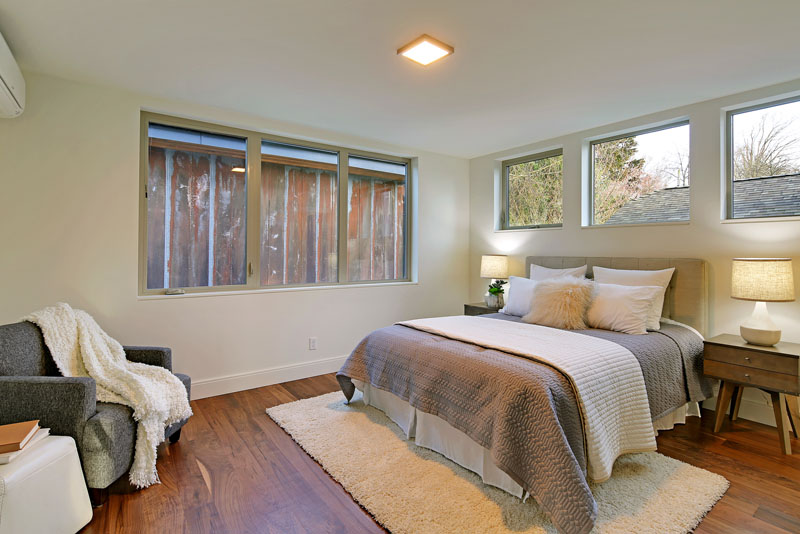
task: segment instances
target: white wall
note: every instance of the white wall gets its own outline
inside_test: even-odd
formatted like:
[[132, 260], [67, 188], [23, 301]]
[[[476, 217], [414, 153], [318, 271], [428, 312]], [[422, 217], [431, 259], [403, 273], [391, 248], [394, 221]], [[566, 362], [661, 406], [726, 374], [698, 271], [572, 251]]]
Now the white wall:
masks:
[[[511, 274], [523, 276], [525, 255], [687, 257], [707, 259], [710, 269], [710, 336], [725, 332], [737, 333], [739, 324], [752, 312], [752, 303], [730, 299], [730, 272], [732, 257], [794, 257], [795, 280], [800, 283], [800, 219], [757, 222], [734, 222], [722, 220], [724, 118], [726, 109], [774, 97], [800, 94], [800, 80], [789, 83], [709, 101], [507, 150], [470, 160], [470, 298], [479, 301], [485, 291], [486, 281], [479, 278], [480, 255], [490, 253], [510, 254]], [[581, 226], [582, 187], [586, 166], [581, 160], [589, 161], [586, 139], [687, 117], [691, 123], [691, 221], [687, 224], [651, 225], [585, 228]], [[499, 178], [501, 160], [550, 149], [564, 147], [564, 223], [562, 229], [495, 231], [500, 200]], [[783, 331], [783, 340], [800, 342], [800, 302], [769, 304], [770, 313]], [[768, 403], [765, 396], [749, 389], [742, 407], [743, 415], [769, 422], [774, 421], [770, 410], [764, 410]]]
[[[702, 103], [499, 152], [469, 161], [221, 110], [27, 73], [29, 107], [19, 119], [0, 120], [0, 251], [0, 324], [15, 321], [26, 313], [61, 300], [90, 311], [107, 331], [124, 343], [172, 346], [175, 370], [193, 375], [196, 398], [335, 370], [357, 341], [371, 330], [405, 318], [461, 313], [463, 302], [481, 300], [486, 282], [478, 277], [480, 254], [496, 252], [512, 255], [512, 274], [522, 274], [525, 255], [662, 256], [706, 258], [710, 263], [711, 333], [735, 332], [752, 305], [730, 299], [730, 258], [737, 256], [794, 256], [796, 277], [800, 281], [800, 220], [749, 223], [720, 221], [724, 108], [777, 96], [800, 93], [800, 81]], [[137, 298], [139, 112], [141, 108], [294, 137], [419, 158], [418, 250], [419, 284], [153, 299]], [[684, 117], [692, 121], [692, 203], [690, 224], [597, 228], [581, 228], [581, 159], [586, 138]], [[559, 146], [564, 146], [564, 228], [557, 230], [495, 231], [496, 206], [499, 202], [499, 160]], [[785, 340], [800, 342], [800, 302], [770, 305], [771, 314], [782, 328]], [[770, 421], [765, 398], [750, 391], [744, 414]], [[318, 336], [318, 351], [307, 350], [309, 336]]]
[[[358, 341], [370, 331], [401, 319], [461, 313], [468, 286], [468, 161], [180, 102], [158, 100], [142, 95], [27, 73], [28, 106], [21, 118], [0, 121], [0, 252], [0, 324], [13, 322], [29, 312], [62, 300], [92, 313], [103, 328], [124, 344], [166, 345], [173, 349], [174, 370], [192, 375], [197, 398], [336, 370]], [[265, 292], [222, 296], [137, 298], [139, 146], [139, 114], [141, 108], [289, 136], [418, 158], [418, 284]], [[309, 336], [318, 337], [318, 351], [308, 351]]]

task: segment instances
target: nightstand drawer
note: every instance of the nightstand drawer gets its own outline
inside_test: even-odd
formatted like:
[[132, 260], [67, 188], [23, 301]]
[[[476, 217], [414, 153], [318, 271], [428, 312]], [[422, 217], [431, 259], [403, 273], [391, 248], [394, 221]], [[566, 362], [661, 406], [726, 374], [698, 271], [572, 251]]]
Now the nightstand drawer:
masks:
[[757, 387], [761, 387], [773, 390], [796, 394], [800, 391], [800, 379], [795, 375], [767, 371], [760, 369], [705, 359], [704, 364], [704, 374], [709, 376]]
[[717, 345], [707, 343], [704, 348], [704, 360], [713, 360], [718, 362], [722, 362], [779, 373], [796, 376], [798, 375], [798, 359], [793, 357], [786, 356], [727, 346]]

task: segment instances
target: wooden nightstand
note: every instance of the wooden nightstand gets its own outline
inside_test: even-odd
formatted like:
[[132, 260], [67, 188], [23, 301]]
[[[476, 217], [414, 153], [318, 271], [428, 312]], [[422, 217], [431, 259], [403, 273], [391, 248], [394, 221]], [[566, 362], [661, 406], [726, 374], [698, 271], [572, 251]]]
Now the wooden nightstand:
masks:
[[765, 347], [748, 344], [739, 335], [723, 334], [705, 341], [704, 354], [704, 372], [706, 376], [720, 379], [721, 383], [717, 401], [714, 431], [719, 431], [723, 422], [726, 409], [733, 398], [731, 409], [731, 421], [737, 418], [744, 387], [756, 387], [770, 393], [782, 450], [786, 454], [791, 454], [791, 446], [788, 430], [790, 425], [796, 438], [800, 430], [800, 417], [789, 409], [787, 395], [794, 396], [800, 395], [800, 344], [781, 342], [773, 347]]
[[499, 308], [490, 308], [484, 303], [481, 302], [479, 303], [464, 304], [464, 315], [473, 316], [495, 313], [499, 312]]

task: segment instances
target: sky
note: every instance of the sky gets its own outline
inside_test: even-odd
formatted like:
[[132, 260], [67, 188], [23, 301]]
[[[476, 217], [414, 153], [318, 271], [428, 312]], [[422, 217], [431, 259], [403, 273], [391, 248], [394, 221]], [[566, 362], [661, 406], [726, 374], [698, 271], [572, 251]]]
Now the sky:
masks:
[[[689, 154], [690, 126], [686, 124], [637, 136], [637, 157], [645, 159], [645, 171], [657, 175], [657, 169], [668, 163], [677, 162], [677, 155], [681, 154], [685, 156]], [[667, 187], [673, 187], [680, 184], [668, 182]]]
[[760, 123], [762, 117], [766, 117], [766, 123], [769, 124], [787, 122], [790, 123], [784, 133], [795, 140], [793, 155], [796, 162], [800, 166], [800, 101], [793, 103], [770, 107], [734, 115], [733, 132], [734, 142], [734, 146], [741, 144], [744, 137], [755, 127]]
[[[677, 153], [689, 154], [689, 125], [684, 125], [637, 136], [638, 148], [636, 157], [645, 158], [645, 170], [652, 173], [665, 164], [675, 160]], [[784, 121], [790, 122], [790, 126], [786, 130], [786, 135], [798, 140], [795, 144], [794, 156], [800, 167], [800, 101], [788, 104], [761, 109], [734, 115], [733, 133], [734, 139], [734, 147], [740, 145], [745, 137], [753, 127], [757, 126], [763, 117], [767, 117], [767, 124]], [[668, 188], [678, 184], [668, 183]]]

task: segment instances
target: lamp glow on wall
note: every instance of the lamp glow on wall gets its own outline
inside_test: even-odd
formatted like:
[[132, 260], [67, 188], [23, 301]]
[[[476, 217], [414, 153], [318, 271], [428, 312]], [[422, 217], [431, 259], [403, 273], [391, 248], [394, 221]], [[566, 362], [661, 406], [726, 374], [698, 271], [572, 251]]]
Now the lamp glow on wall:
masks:
[[485, 301], [488, 307], [499, 308], [503, 306], [502, 288], [500, 288], [500, 293], [492, 293], [491, 288], [497, 285], [493, 282], [496, 280], [505, 280], [508, 276], [508, 257], [504, 255], [483, 255], [481, 259], [481, 265], [480, 274], [481, 278], [493, 279], [489, 287], [490, 291], [485, 296]]
[[732, 266], [732, 282], [731, 297], [736, 299], [754, 301], [756, 302], [753, 313], [740, 327], [741, 336], [748, 342], [756, 345], [771, 346], [780, 341], [781, 331], [770, 317], [767, 308], [767, 302], [789, 302], [795, 300], [792, 260], [788, 258], [734, 258]]

